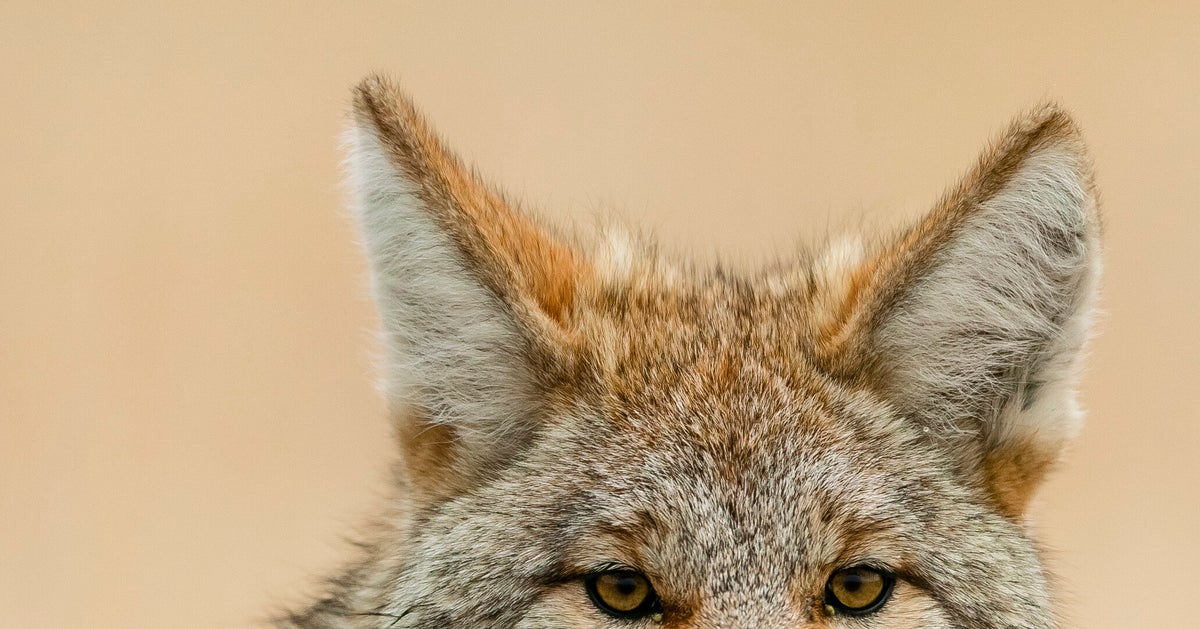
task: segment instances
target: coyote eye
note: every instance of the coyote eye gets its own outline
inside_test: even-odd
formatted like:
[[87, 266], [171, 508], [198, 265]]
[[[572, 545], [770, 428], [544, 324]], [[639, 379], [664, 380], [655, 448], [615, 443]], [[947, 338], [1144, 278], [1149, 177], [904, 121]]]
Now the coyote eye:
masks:
[[891, 573], [865, 566], [856, 566], [839, 570], [833, 574], [826, 586], [825, 603], [837, 612], [852, 615], [863, 615], [873, 613], [883, 606], [890, 597], [896, 579]]
[[640, 618], [659, 611], [659, 601], [651, 583], [645, 575], [631, 569], [617, 569], [593, 574], [585, 578], [585, 586], [592, 601], [599, 609], [614, 617], [621, 618]]

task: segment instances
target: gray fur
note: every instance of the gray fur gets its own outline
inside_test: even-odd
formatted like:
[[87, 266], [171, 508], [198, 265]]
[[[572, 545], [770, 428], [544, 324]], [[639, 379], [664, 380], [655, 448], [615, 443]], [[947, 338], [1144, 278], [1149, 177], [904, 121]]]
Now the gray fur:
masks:
[[[533, 331], [474, 269], [498, 261], [469, 260], [389, 154], [388, 138], [361, 117], [351, 136], [352, 183], [389, 351], [387, 392], [399, 416], [418, 407], [432, 423], [455, 427], [455, 464], [471, 484], [433, 497], [412, 491], [414, 471], [400, 465], [392, 503], [363, 542], [360, 559], [330, 584], [328, 596], [279, 620], [279, 626], [299, 628], [607, 628], [783, 629], [801, 627], [975, 629], [1056, 628], [1049, 581], [1021, 514], [1006, 511], [985, 463], [996, 453], [1054, 454], [1079, 425], [1072, 393], [1098, 279], [1098, 233], [1089, 167], [1073, 131], [1035, 144], [996, 190], [975, 198], [951, 236], [913, 269], [899, 285], [874, 288], [889, 299], [866, 303], [866, 329], [844, 328], [873, 359], [859, 367], [822, 336], [844, 307], [860, 256], [888, 251], [888, 242], [865, 254], [858, 249], [749, 278], [722, 271], [684, 271], [619, 238], [595, 245], [593, 284], [580, 280], [556, 346], [571, 373], [538, 378], [546, 363], [529, 352]], [[583, 575], [615, 562], [647, 573], [665, 604], [662, 619], [615, 620], [594, 608], [583, 589]], [[888, 566], [900, 577], [893, 599], [871, 617], [830, 616], [821, 599], [831, 570], [864, 562]], [[362, 89], [378, 100], [392, 93], [371, 83]]]

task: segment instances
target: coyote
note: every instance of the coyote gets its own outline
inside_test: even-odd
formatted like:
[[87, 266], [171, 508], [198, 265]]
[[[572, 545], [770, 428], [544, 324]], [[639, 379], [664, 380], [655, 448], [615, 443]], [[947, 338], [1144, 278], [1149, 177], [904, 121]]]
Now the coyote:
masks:
[[386, 387], [400, 455], [388, 511], [366, 534], [358, 560], [330, 582], [326, 596], [277, 620], [280, 627], [511, 628], [1050, 628], [1058, 626], [1047, 574], [1026, 520], [1030, 499], [1082, 422], [1073, 391], [1097, 291], [1100, 231], [1091, 165], [1077, 127], [1064, 111], [1049, 104], [1017, 119], [923, 218], [888, 238], [843, 239], [747, 273], [675, 260], [633, 231], [605, 227], [588, 237], [563, 232], [537, 220], [480, 178], [445, 145], [394, 83], [374, 76], [357, 86], [348, 136], [350, 181], [386, 343]]

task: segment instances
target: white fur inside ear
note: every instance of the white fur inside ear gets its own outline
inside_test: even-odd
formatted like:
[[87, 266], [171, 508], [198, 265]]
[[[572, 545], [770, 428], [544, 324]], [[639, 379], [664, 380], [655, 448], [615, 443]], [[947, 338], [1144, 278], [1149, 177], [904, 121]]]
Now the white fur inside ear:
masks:
[[599, 280], [610, 286], [627, 286], [642, 283], [649, 283], [664, 289], [687, 281], [686, 274], [671, 260], [660, 254], [652, 237], [637, 230], [610, 216], [598, 225], [594, 237], [590, 242], [588, 259]]
[[[908, 411], [956, 430], [983, 430], [993, 439], [1020, 439], [1055, 448], [1078, 430], [1082, 416], [1073, 397], [1081, 351], [1088, 334], [1100, 268], [1094, 201], [1087, 180], [1085, 157], [1069, 149], [1051, 147], [1028, 156], [1001, 189], [975, 209], [933, 261], [932, 270], [906, 291], [902, 304], [875, 334], [882, 356], [889, 356], [894, 390]], [[963, 424], [964, 418], [975, 418], [984, 424]]]
[[818, 272], [827, 277], [844, 277], [860, 265], [864, 258], [864, 249], [861, 237], [854, 235], [844, 235], [831, 241], [825, 250], [815, 266]]
[[513, 321], [495, 296], [474, 277], [451, 237], [434, 221], [432, 212], [415, 193], [414, 184], [396, 168], [375, 131], [357, 126], [347, 132], [349, 182], [353, 193], [353, 205], [371, 270], [372, 290], [381, 316], [388, 354], [385, 389], [392, 401], [416, 406], [429, 422], [454, 425], [475, 465], [485, 465], [493, 456], [503, 456], [506, 445], [515, 445], [529, 429], [535, 400], [532, 380], [525, 364], [522, 341]]
[[605, 224], [600, 228], [595, 249], [592, 258], [595, 267], [601, 278], [610, 283], [622, 283], [630, 278], [639, 250], [634, 237], [627, 228], [610, 222]]
[[831, 240], [812, 268], [818, 280], [830, 293], [844, 298], [849, 289], [849, 284], [854, 272], [862, 263], [864, 259], [864, 246], [860, 237], [852, 235], [845, 235]]
[[[817, 324], [822, 327], [835, 321], [844, 308], [846, 301], [850, 296], [854, 276], [857, 269], [863, 264], [865, 252], [862, 240], [856, 235], [843, 235], [829, 241], [825, 248], [810, 267], [811, 279], [819, 289], [814, 292], [815, 299], [812, 304], [812, 316]], [[782, 287], [777, 291], [782, 294], [787, 287]]]

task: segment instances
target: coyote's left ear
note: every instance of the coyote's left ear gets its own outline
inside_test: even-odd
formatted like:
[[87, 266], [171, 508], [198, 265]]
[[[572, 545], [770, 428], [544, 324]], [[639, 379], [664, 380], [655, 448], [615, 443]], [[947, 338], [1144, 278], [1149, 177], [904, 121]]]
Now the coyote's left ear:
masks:
[[953, 447], [971, 474], [978, 474], [1003, 512], [1015, 518], [1023, 514], [1030, 496], [1083, 419], [1072, 392], [1095, 301], [1099, 271], [1099, 225], [1090, 163], [1077, 128], [1062, 110], [1048, 106], [1018, 121], [929, 215], [893, 242], [884, 246], [853, 272], [836, 321], [825, 331], [823, 351], [833, 370], [868, 382], [902, 411]]
[[494, 475], [518, 453], [539, 426], [543, 394], [566, 362], [572, 304], [588, 268], [577, 251], [510, 203], [484, 182], [445, 146], [399, 89], [387, 80], [373, 76], [355, 90], [354, 125], [349, 134], [349, 168], [357, 212], [388, 347], [388, 388], [413, 489], [429, 500], [444, 499]]

